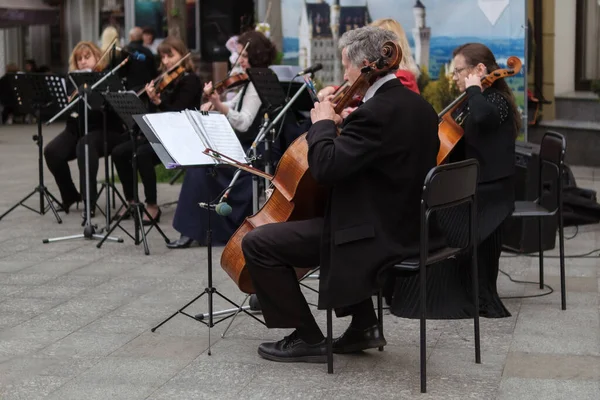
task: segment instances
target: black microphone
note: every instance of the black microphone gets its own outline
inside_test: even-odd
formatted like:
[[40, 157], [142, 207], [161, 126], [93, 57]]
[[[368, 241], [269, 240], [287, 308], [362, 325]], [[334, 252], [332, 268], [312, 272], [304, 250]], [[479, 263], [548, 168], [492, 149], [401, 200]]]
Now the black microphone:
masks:
[[138, 61], [142, 61], [142, 62], [146, 60], [146, 55], [137, 51], [133, 51], [133, 52], [127, 50], [119, 47], [115, 47], [116, 49], [117, 50], [129, 56], [133, 59]]
[[318, 63], [305, 69], [301, 71], [296, 74], [296, 77], [305, 75], [306, 74], [311, 74], [322, 69], [323, 67], [324, 66], [320, 63]]
[[222, 199], [217, 205], [212, 205], [204, 202], [200, 202], [199, 205], [202, 209], [203, 208], [210, 210], [213, 209], [218, 215], [222, 216], [226, 216], [230, 215], [232, 211], [232, 207], [226, 202], [226, 198]]

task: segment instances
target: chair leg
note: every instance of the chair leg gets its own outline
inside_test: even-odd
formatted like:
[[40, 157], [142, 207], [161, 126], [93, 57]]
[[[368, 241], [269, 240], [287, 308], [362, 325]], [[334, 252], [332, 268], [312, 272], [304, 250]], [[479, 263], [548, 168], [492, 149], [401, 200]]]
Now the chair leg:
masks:
[[[379, 290], [377, 296], [378, 317], [378, 323], [380, 332], [383, 337], [383, 307], [382, 290]], [[378, 349], [379, 351], [383, 351], [384, 347], [385, 346], [381, 346]]]
[[420, 273], [421, 277], [420, 282], [421, 283], [420, 288], [421, 294], [420, 307], [421, 311], [420, 322], [420, 373], [421, 393], [426, 393], [426, 325], [426, 288], [424, 276], [425, 274], [422, 270]]
[[475, 358], [477, 364], [481, 364], [480, 337], [479, 314], [479, 283], [478, 272], [477, 255], [476, 250], [473, 251], [471, 264], [472, 270], [472, 282], [473, 302], [475, 307], [474, 320], [474, 328], [475, 350]]
[[327, 339], [326, 337], [327, 345], [327, 355], [328, 373], [333, 375], [333, 356], [332, 339], [333, 341], [332, 334], [332, 309], [328, 307], [327, 312]]
[[559, 208], [558, 216], [559, 234], [559, 252], [560, 262], [561, 296], [561, 309], [566, 311], [566, 280], [565, 273], [564, 250], [564, 231], [562, 214], [562, 210]]
[[539, 256], [539, 287], [540, 289], [544, 289], [544, 261], [543, 254], [542, 237], [542, 233], [543, 223], [542, 218], [538, 218], [538, 234]]

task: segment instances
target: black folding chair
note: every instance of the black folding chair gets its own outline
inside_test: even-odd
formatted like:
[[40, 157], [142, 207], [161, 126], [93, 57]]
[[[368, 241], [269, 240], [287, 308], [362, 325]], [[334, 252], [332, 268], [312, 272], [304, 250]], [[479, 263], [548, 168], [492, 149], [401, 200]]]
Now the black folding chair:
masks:
[[544, 134], [541, 142], [539, 158], [538, 197], [533, 201], [516, 201], [512, 217], [521, 218], [537, 218], [538, 222], [539, 266], [539, 288], [544, 289], [544, 256], [542, 244], [543, 220], [554, 216], [558, 217], [559, 247], [561, 291], [561, 309], [566, 311], [566, 296], [564, 250], [564, 237], [562, 189], [562, 179], [566, 149], [566, 140], [560, 133], [549, 131]]
[[[426, 267], [453, 258], [462, 253], [471, 253], [471, 268], [473, 291], [473, 299], [475, 310], [479, 310], [479, 297], [478, 290], [476, 240], [477, 235], [476, 206], [476, 190], [479, 171], [479, 166], [476, 160], [467, 160], [461, 162], [442, 165], [434, 168], [428, 173], [424, 183], [421, 201], [420, 253], [418, 257], [407, 259], [393, 266], [393, 271], [400, 272], [419, 272], [420, 278], [420, 338], [421, 392], [426, 393]], [[470, 204], [469, 220], [469, 236], [467, 244], [462, 248], [445, 247], [429, 253], [429, 221], [432, 213], [445, 209], [457, 207], [464, 204]], [[328, 372], [333, 374], [332, 323], [332, 309], [327, 309], [327, 332]], [[481, 363], [480, 351], [479, 314], [475, 311], [474, 327], [476, 363]], [[382, 292], [378, 291], [378, 316], [380, 328], [382, 330]]]

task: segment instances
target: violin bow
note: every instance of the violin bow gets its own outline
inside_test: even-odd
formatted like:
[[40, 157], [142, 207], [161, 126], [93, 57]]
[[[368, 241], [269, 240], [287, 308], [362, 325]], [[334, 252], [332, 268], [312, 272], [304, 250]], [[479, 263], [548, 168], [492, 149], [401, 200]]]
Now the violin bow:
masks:
[[231, 76], [231, 73], [235, 68], [238, 64], [241, 56], [247, 49], [250, 43], [250, 41], [248, 41], [242, 50], [238, 55], [235, 62], [232, 66], [232, 67], [228, 73], [227, 77]]
[[[152, 82], [155, 86], [161, 80], [168, 74], [178, 67], [181, 63], [191, 55], [191, 52], [189, 52], [184, 56], [176, 63], [170, 68], [159, 76], [150, 82]], [[136, 94], [138, 97], [145, 93], [146, 91], [146, 87], [144, 87], [144, 88], [137, 92]]]
[[243, 164], [232, 158], [215, 150], [208, 148], [206, 148], [203, 153], [218, 161], [231, 165], [245, 171], [271, 181], [273, 178], [273, 176], [251, 166]]

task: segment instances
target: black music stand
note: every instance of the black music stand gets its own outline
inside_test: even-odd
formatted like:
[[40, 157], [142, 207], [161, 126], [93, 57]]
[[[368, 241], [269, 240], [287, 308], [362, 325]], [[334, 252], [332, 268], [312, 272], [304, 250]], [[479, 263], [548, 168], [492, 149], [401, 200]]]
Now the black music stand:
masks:
[[[14, 96], [17, 101], [17, 110], [24, 114], [33, 114], [37, 119], [37, 134], [32, 137], [38, 148], [38, 164], [39, 182], [35, 189], [0, 216], [0, 220], [20, 205], [43, 216], [50, 208], [59, 223], [63, 223], [53, 202], [63, 206], [48, 190], [44, 184], [43, 165], [43, 152], [42, 117], [46, 114], [51, 114], [59, 110], [67, 104], [66, 91], [60, 76], [51, 74], [27, 73], [8, 74], [11, 86], [14, 91]], [[40, 195], [39, 211], [22, 203], [37, 193]], [[44, 205], [44, 198], [49, 206]]]
[[[100, 105], [96, 104], [92, 104], [92, 108], [99, 108], [103, 114], [103, 136], [105, 181], [101, 183], [101, 187], [97, 194], [96, 202], [100, 197], [105, 189], [105, 209], [104, 211], [96, 204], [100, 212], [104, 214], [106, 221], [106, 227], [107, 231], [111, 222], [111, 191], [112, 189], [113, 206], [115, 201], [115, 194], [121, 200], [122, 204], [126, 204], [125, 200], [114, 184], [114, 180], [110, 180], [107, 128], [107, 106], [103, 100]], [[99, 93], [124, 91], [125, 87], [118, 75], [110, 74], [103, 82], [93, 90]], [[80, 72], [70, 74], [78, 87], [85, 83], [91, 86], [101, 78], [105, 76], [105, 72]], [[92, 103], [98, 103], [98, 98], [96, 97]]]
[[[137, 164], [137, 138], [139, 131], [133, 116], [148, 113], [146, 106], [133, 92], [113, 93], [108, 92], [103, 95], [106, 102], [110, 107], [127, 127], [132, 143], [132, 163], [134, 178], [133, 195], [134, 197], [133, 202], [127, 205], [127, 210], [119, 217], [108, 231], [105, 236], [97, 245], [99, 249], [106, 238], [118, 227], [134, 240], [135, 246], [143, 242], [145, 254], [150, 255], [146, 236], [154, 226], [168, 244], [170, 241], [146, 209], [143, 203], [139, 201], [138, 193]], [[119, 224], [129, 214], [133, 215], [135, 231], [133, 236]], [[151, 224], [147, 231], [144, 229], [143, 220], [143, 215], [147, 216], [151, 222]]]
[[[212, 243], [211, 212], [214, 212], [221, 196], [219, 195], [214, 199], [210, 198], [212, 194], [208, 193], [207, 203], [200, 203], [200, 207], [204, 208], [208, 211], [207, 224], [207, 266], [208, 274], [207, 285], [202, 293], [197, 296], [160, 323], [151, 329], [151, 332], [155, 332], [158, 328], [179, 314], [184, 315], [201, 323], [208, 327], [209, 337], [208, 355], [211, 356], [211, 338], [210, 333], [212, 327], [221, 322], [237, 315], [240, 311], [245, 313], [264, 325], [266, 324], [248, 311], [241, 305], [237, 304], [219, 292], [217, 288], [213, 286]], [[214, 316], [220, 312], [215, 313], [213, 310], [213, 295], [217, 295], [235, 307], [233, 310], [238, 312], [232, 312], [225, 316], [215, 321]], [[193, 316], [184, 311], [188, 307], [204, 295], [207, 295], [208, 307], [208, 314], [200, 314]], [[205, 317], [208, 321], [204, 321]]]

